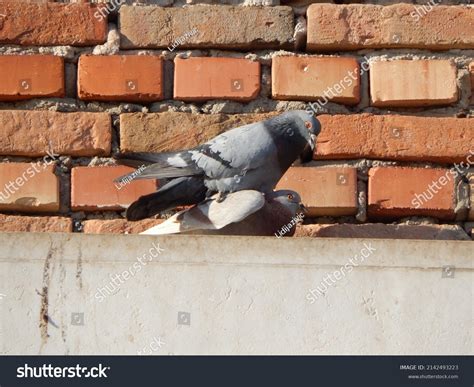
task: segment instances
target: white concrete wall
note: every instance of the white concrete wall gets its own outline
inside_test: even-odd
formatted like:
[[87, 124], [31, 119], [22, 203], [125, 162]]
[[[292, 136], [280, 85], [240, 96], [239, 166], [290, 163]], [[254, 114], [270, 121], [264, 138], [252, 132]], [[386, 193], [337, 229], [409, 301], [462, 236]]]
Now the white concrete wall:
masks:
[[[130, 235], [20, 234], [0, 234], [1, 354], [135, 354], [139, 351], [160, 354], [473, 354], [473, 242], [372, 240], [298, 239], [180, 236], [161, 237]], [[316, 287], [325, 276], [344, 265], [356, 254], [360, 254], [365, 243], [375, 250], [348, 273], [312, 304], [307, 298], [308, 290]], [[98, 288], [108, 283], [111, 276], [134, 266], [141, 269], [117, 288], [113, 295], [95, 297]], [[136, 257], [148, 254], [153, 243], [164, 250], [149, 262], [139, 263]], [[190, 312], [190, 325], [178, 324], [178, 312]], [[443, 265], [455, 265], [454, 274], [442, 279]], [[73, 325], [71, 313], [83, 313], [84, 321], [77, 314]], [[50, 316], [47, 322], [41, 316]]]

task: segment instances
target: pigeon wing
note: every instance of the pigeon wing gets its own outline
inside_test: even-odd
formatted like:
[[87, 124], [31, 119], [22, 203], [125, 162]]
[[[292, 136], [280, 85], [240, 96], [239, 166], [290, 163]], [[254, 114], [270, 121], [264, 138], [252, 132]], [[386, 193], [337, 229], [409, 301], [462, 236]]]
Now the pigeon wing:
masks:
[[247, 171], [257, 169], [267, 164], [269, 159], [275, 157], [277, 149], [271, 134], [265, 127], [264, 122], [260, 122], [233, 129], [218, 136], [204, 144], [190, 151], [192, 160], [196, 163], [197, 167], [203, 171], [208, 178], [221, 178], [230, 177], [244, 173]]

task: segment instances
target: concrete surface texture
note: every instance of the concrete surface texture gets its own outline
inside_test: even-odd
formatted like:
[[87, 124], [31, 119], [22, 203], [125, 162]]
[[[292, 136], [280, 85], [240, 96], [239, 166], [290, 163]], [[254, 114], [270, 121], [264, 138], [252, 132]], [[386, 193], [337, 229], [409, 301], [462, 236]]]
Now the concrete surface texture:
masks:
[[293, 239], [230, 237], [110, 235], [2, 233], [0, 237], [0, 260], [1, 354], [8, 354], [260, 354], [473, 354], [473, 251], [471, 242], [297, 238]]

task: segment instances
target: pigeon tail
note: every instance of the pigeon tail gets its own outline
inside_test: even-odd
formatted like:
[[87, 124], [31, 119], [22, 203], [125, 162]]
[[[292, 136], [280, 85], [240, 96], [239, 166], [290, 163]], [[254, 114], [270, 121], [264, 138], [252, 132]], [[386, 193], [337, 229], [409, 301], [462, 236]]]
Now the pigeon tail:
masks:
[[170, 222], [166, 221], [166, 222], [160, 224], [140, 233], [140, 234], [147, 235], [164, 235], [180, 233], [181, 231], [181, 224], [177, 222], [172, 221]]
[[198, 177], [181, 177], [170, 181], [154, 193], [143, 196], [129, 206], [126, 212], [127, 219], [134, 221], [151, 217], [161, 212], [180, 206], [189, 205], [193, 205], [203, 201], [206, 197], [207, 190], [202, 179]]

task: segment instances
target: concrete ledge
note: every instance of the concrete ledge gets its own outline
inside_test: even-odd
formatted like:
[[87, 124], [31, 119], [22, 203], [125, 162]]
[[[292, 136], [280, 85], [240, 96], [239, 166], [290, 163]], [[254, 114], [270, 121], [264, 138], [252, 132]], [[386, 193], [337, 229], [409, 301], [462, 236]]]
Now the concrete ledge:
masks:
[[288, 354], [472, 354], [473, 284], [473, 242], [299, 238], [292, 239], [194, 236], [169, 236], [2, 233], [0, 237], [0, 298], [2, 329], [1, 353], [6, 354]]

